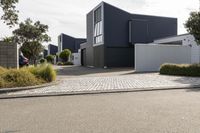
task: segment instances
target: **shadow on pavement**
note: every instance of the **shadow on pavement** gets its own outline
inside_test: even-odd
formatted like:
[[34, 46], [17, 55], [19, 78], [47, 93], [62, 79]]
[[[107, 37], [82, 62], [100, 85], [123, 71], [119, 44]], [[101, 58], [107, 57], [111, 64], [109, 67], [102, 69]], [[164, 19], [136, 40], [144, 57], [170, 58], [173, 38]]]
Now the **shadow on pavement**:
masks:
[[58, 76], [80, 76], [84, 75], [97, 74], [115, 73], [115, 72], [127, 74], [130, 73], [134, 73], [134, 69], [132, 68], [109, 68], [105, 69], [101, 68], [91, 68], [87, 67], [75, 66], [59, 66], [59, 67], [57, 66], [56, 68]]

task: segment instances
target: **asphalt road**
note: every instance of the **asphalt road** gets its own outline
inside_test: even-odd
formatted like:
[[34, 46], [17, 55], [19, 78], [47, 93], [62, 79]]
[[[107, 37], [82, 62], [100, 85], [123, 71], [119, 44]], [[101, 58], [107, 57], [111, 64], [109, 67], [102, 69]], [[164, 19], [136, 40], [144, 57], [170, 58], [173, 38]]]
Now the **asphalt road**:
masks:
[[170, 91], [161, 91], [143, 92], [121, 93], [109, 94], [87, 95], [66, 96], [58, 97], [28, 98], [0, 100], [0, 133], [200, 133], [200, 91], [184, 90], [172, 90]]

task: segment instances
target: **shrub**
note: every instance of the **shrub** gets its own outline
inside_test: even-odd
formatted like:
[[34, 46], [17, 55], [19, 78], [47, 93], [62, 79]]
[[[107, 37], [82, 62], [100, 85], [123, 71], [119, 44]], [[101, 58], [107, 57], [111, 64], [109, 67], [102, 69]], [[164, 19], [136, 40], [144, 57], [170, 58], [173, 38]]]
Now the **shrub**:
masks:
[[52, 63], [54, 62], [54, 55], [50, 55], [46, 56], [46, 58], [47, 62]]
[[19, 68], [21, 69], [7, 69], [0, 67], [0, 88], [14, 87], [18, 87], [29, 86], [37, 85], [48, 82], [54, 81], [56, 77], [56, 73], [52, 66], [53, 65], [47, 64], [42, 64], [35, 67], [34, 66]]
[[16, 87], [29, 86], [36, 85], [40, 84], [44, 82], [42, 79], [38, 79], [31, 73], [30, 72], [23, 69], [18, 69], [20, 70], [15, 69], [11, 69], [5, 72], [1, 75], [0, 84], [1, 84], [0, 86], [3, 87]]
[[63, 65], [75, 65], [71, 62], [64, 62]]
[[5, 87], [5, 82], [3, 78], [1, 76], [0, 78], [0, 88]]
[[200, 76], [200, 64], [191, 64], [193, 65], [185, 64], [163, 64], [160, 69], [160, 74], [172, 75], [187, 76]]
[[57, 65], [63, 65], [63, 62], [57, 62]]
[[65, 65], [74, 65], [73, 62], [58, 62], [57, 65], [62, 65], [60, 66]]
[[65, 62], [67, 62], [69, 59], [70, 54], [71, 56], [71, 51], [68, 49], [66, 49], [62, 51], [59, 55], [60, 58]]
[[1, 67], [0, 68], [0, 75], [6, 71], [8, 69]]
[[30, 70], [28, 71], [30, 72], [35, 75], [35, 76], [44, 80], [47, 82], [50, 82], [55, 80], [56, 78], [56, 73], [52, 66], [53, 65], [47, 64], [43, 64], [36, 67], [34, 67], [24, 68], [26, 69]]
[[40, 60], [41, 65], [42, 64], [47, 62], [47, 60], [43, 58], [41, 59]]

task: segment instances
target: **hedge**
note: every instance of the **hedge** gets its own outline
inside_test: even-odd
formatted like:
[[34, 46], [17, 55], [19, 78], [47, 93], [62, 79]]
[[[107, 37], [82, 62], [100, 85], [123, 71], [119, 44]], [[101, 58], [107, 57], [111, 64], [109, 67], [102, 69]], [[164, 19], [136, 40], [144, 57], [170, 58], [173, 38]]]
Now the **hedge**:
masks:
[[190, 64], [192, 65], [188, 64], [163, 64], [162, 66], [161, 64], [160, 70], [160, 74], [171, 75], [187, 76], [189, 76], [200, 77], [200, 64]]

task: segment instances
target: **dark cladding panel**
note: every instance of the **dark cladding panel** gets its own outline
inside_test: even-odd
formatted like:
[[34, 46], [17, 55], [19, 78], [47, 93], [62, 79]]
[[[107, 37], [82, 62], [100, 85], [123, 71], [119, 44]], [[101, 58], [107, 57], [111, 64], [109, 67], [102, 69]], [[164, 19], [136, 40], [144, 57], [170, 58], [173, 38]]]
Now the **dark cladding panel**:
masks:
[[75, 51], [77, 53], [80, 48], [80, 44], [87, 42], [86, 41], [86, 39], [75, 39], [74, 49], [74, 53]]
[[134, 49], [133, 47], [131, 48], [106, 48], [106, 66], [109, 67], [134, 67]]
[[[129, 45], [129, 21], [132, 20], [137, 20], [139, 21], [134, 21], [135, 25], [133, 25], [134, 30], [133, 31], [132, 40], [133, 38], [134, 43], [149, 43], [156, 39], [165, 37], [170, 36], [177, 35], [177, 18], [173, 18], [154, 16], [141, 15], [135, 14], [131, 14], [127, 12], [113, 6], [106, 3], [104, 3], [104, 29], [105, 45], [109, 47], [128, 47]], [[148, 30], [148, 34], [146, 34], [146, 29]]]
[[100, 46], [95, 46], [94, 49], [94, 66], [97, 67], [104, 67], [105, 66], [104, 63], [104, 45], [98, 45]]
[[58, 51], [58, 47], [54, 45], [50, 44], [49, 43], [48, 48], [49, 53], [47, 54], [56, 55]]
[[131, 42], [132, 44], [139, 43], [148, 43], [148, 22], [145, 20], [141, 20], [137, 19], [139, 20], [132, 20], [131, 22], [131, 26], [129, 28], [130, 31], [131, 29], [130, 34], [131, 34], [130, 36]]
[[93, 51], [93, 11], [92, 11], [88, 13], [87, 16], [87, 35], [86, 50], [86, 65], [89, 66], [94, 66], [94, 61], [93, 63], [94, 58]]
[[177, 35], [177, 19], [171, 18], [157, 18], [153, 19], [153, 20], [149, 22], [149, 38], [150, 40], [148, 41], [152, 42], [156, 39], [162, 38], [170, 36], [174, 36]]
[[73, 54], [75, 51], [74, 47], [75, 39], [73, 37], [63, 34], [62, 35], [62, 46], [63, 44], [62, 49], [64, 50], [65, 49], [69, 49]]
[[154, 41], [155, 39], [162, 38], [166, 37], [171, 36], [177, 35], [177, 19], [175, 18], [161, 17], [157, 16], [153, 16], [141, 15], [133, 14], [132, 17], [132, 19], [134, 19], [147, 20], [148, 24], [148, 41], [149, 43]]
[[114, 47], [128, 47], [129, 43], [129, 24], [128, 22], [131, 18], [131, 14], [105, 3], [104, 4], [104, 40], [105, 46]]

